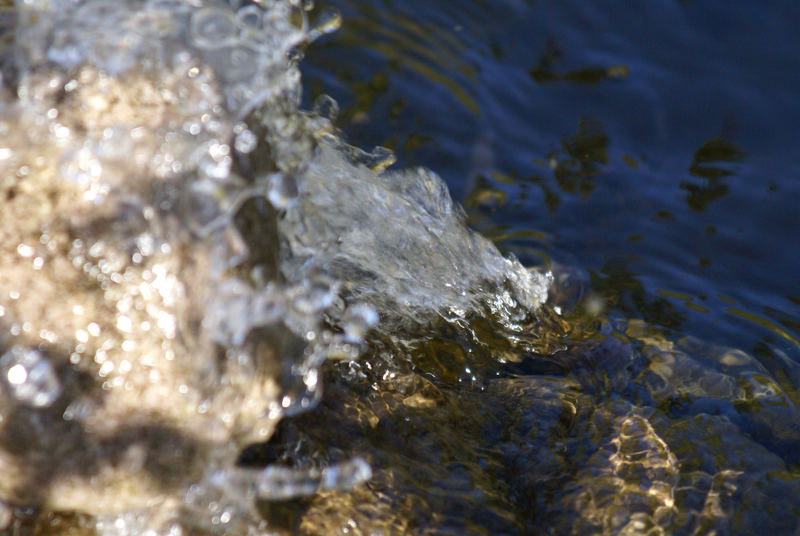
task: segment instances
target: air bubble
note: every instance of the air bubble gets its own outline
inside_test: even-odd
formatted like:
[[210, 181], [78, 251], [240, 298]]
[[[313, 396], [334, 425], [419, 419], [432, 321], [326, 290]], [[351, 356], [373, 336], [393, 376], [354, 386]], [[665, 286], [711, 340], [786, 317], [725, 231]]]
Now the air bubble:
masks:
[[5, 353], [0, 360], [0, 374], [10, 393], [14, 398], [24, 404], [40, 408], [49, 406], [61, 395], [61, 387], [57, 376], [49, 360], [39, 350], [23, 348], [15, 346]]
[[236, 151], [242, 154], [247, 154], [253, 151], [257, 145], [257, 138], [253, 132], [247, 129], [245, 129], [236, 136], [234, 144]]
[[214, 49], [236, 45], [238, 30], [232, 14], [230, 11], [218, 8], [207, 8], [193, 14], [190, 27], [190, 35], [195, 45], [204, 49]]
[[209, 54], [206, 59], [215, 69], [217, 76], [231, 85], [230, 91], [234, 94], [238, 91], [247, 94], [255, 94], [248, 84], [252, 81], [254, 74], [260, 71], [262, 56], [258, 51], [243, 47], [226, 47]]
[[242, 39], [247, 39], [256, 36], [261, 33], [262, 25], [262, 19], [263, 13], [261, 9], [256, 6], [248, 6], [237, 11], [235, 18], [237, 26], [241, 29]]

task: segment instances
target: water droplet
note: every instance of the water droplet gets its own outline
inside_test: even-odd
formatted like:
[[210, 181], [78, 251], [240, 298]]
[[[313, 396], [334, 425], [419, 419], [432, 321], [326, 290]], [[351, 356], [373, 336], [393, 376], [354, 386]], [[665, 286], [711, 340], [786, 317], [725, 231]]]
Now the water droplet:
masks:
[[341, 148], [347, 159], [355, 165], [363, 165], [374, 172], [379, 173], [396, 162], [396, 157], [393, 151], [389, 148], [378, 146], [370, 153], [354, 146], [342, 145]]
[[365, 304], [356, 304], [347, 308], [343, 320], [343, 327], [345, 339], [350, 342], [359, 342], [363, 340], [367, 332], [370, 328], [378, 323], [379, 318], [377, 313], [373, 307]]
[[324, 280], [306, 281], [303, 286], [295, 290], [295, 297], [292, 303], [296, 309], [306, 314], [313, 314], [326, 309], [331, 306], [338, 293], [338, 287], [331, 282]]
[[30, 257], [34, 255], [35, 251], [32, 247], [22, 243], [20, 243], [17, 248], [17, 252], [20, 256], [25, 257]]
[[321, 488], [327, 490], [343, 490], [350, 489], [370, 479], [372, 475], [371, 467], [365, 460], [359, 457], [356, 457], [348, 461], [326, 468], [323, 472], [322, 477]]
[[27, 371], [21, 364], [16, 364], [8, 370], [7, 378], [9, 383], [16, 386], [23, 384], [27, 379]]
[[89, 339], [89, 336], [88, 332], [82, 329], [80, 329], [76, 331], [75, 335], [75, 339], [82, 343], [87, 343]]
[[267, 191], [267, 196], [272, 205], [278, 209], [286, 209], [292, 207], [295, 203], [299, 194], [297, 184], [294, 178], [278, 173], [274, 173], [268, 176]]
[[232, 159], [226, 155], [218, 160], [208, 159], [201, 166], [202, 172], [207, 176], [214, 179], [226, 179], [230, 174]]
[[350, 460], [328, 467], [321, 471], [315, 468], [305, 470], [288, 468], [275, 465], [269, 466], [256, 476], [256, 492], [260, 498], [279, 500], [305, 496], [310, 495], [320, 490], [332, 491], [337, 490], [348, 490], [369, 480], [372, 476], [371, 466], [363, 459], [358, 456]]
[[323, 35], [334, 32], [341, 27], [342, 19], [341, 14], [334, 8], [327, 8], [321, 12], [315, 21], [312, 28], [309, 32], [309, 41], [312, 41]]
[[129, 317], [124, 315], [120, 315], [117, 319], [116, 324], [117, 329], [125, 333], [130, 333], [133, 331], [132, 327], [132, 323]]
[[23, 348], [15, 346], [5, 353], [0, 360], [0, 375], [8, 387], [11, 395], [22, 403], [36, 407], [48, 407], [57, 399], [61, 392], [60, 382], [49, 360], [38, 350]]
[[324, 94], [318, 97], [314, 102], [312, 110], [315, 114], [328, 119], [334, 121], [338, 115], [339, 111], [338, 103], [331, 96]]

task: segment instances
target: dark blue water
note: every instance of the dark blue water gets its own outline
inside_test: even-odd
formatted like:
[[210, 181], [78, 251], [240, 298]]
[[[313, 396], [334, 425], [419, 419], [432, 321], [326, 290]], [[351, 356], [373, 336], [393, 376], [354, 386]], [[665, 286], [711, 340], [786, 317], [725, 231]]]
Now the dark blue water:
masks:
[[[561, 440], [553, 422], [548, 384], [570, 392], [562, 381], [547, 379], [550, 369], [521, 368], [526, 388], [489, 395], [454, 394], [461, 412], [426, 419], [470, 419], [467, 401], [472, 400], [488, 414], [488, 442], [454, 457], [462, 461], [500, 440], [501, 479], [519, 524], [508, 528], [462, 497], [453, 505], [454, 533], [620, 532], [610, 519], [637, 511], [634, 497], [659, 480], [675, 483], [672, 517], [648, 519], [674, 533], [796, 533], [799, 494], [800, 405], [800, 153], [796, 148], [800, 119], [800, 4], [781, 1], [704, 2], [668, 0], [636, 3], [622, 2], [490, 0], [327, 0], [345, 17], [342, 29], [308, 50], [303, 64], [306, 102], [326, 92], [342, 105], [337, 124], [354, 145], [392, 147], [401, 167], [420, 165], [438, 171], [467, 212], [470, 223], [528, 266], [548, 267], [568, 277], [566, 304], [600, 310], [605, 325], [645, 325], [668, 341], [690, 341], [687, 360], [666, 358], [663, 376], [658, 352], [631, 353], [613, 346], [565, 355], [589, 400], [575, 402], [579, 415]], [[676, 458], [676, 473], [645, 473], [623, 492], [603, 488], [603, 472], [591, 452], [602, 452], [604, 439], [594, 424], [580, 425], [581, 407], [603, 420], [627, 407], [645, 416]], [[447, 480], [413, 480], [408, 493], [425, 497], [433, 511], [449, 508], [431, 497], [459, 495]], [[762, 372], [735, 371], [729, 358], [708, 348], [736, 348], [754, 357]], [[416, 467], [415, 455], [380, 458], [392, 449], [373, 441], [375, 466]], [[633, 459], [647, 451], [657, 459], [661, 443], [641, 426], [642, 447], [631, 446]], [[419, 442], [450, 429], [417, 421], [420, 432], [406, 441]], [[669, 380], [675, 391], [661, 391], [650, 372]], [[443, 436], [464, 435], [463, 444], [474, 444], [460, 427]], [[446, 440], [424, 456], [450, 451]], [[406, 437], [405, 421], [389, 436]], [[626, 431], [613, 443], [625, 452]], [[768, 401], [752, 393], [784, 393]], [[486, 486], [473, 473], [472, 485], [485, 491]], [[609, 391], [599, 397], [593, 382]], [[586, 489], [594, 502], [580, 502]], [[749, 395], [733, 395], [737, 385]], [[504, 434], [519, 438], [502, 444]], [[648, 524], [628, 530], [646, 532]]]
[[397, 152], [398, 166], [423, 165], [438, 171], [468, 210], [472, 224], [529, 265], [565, 264], [582, 272], [591, 291], [602, 297], [609, 314], [645, 320], [673, 335], [688, 335], [755, 353], [769, 369], [781, 368], [779, 355], [800, 361], [800, 226], [797, 136], [800, 119], [800, 33], [800, 5], [792, 2], [653, 1], [648, 3], [504, 0], [455, 2], [422, 0], [384, 1], [337, 0], [323, 3], [337, 7], [345, 17], [342, 29], [311, 49], [303, 62], [307, 100], [324, 91], [341, 104], [339, 125], [358, 146], [387, 145]]

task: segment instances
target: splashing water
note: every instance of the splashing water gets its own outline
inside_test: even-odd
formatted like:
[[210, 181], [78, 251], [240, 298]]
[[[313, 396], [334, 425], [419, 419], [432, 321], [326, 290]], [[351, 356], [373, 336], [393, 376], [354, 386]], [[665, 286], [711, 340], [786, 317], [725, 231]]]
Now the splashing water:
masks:
[[499, 254], [487, 240], [467, 230], [441, 179], [429, 171], [383, 172], [392, 159], [381, 150], [371, 156], [341, 142], [326, 116], [299, 111], [299, 72], [294, 60], [306, 42], [336, 27], [338, 18], [328, 13], [314, 29], [307, 24], [308, 1], [264, 1], [160, 0], [107, 2], [100, 0], [20, 0], [14, 9], [17, 32], [4, 75], [0, 108], [0, 336], [2, 391], [0, 406], [0, 498], [6, 503], [85, 515], [85, 525], [102, 534], [178, 534], [195, 529], [220, 533], [258, 531], [266, 526], [255, 502], [353, 489], [371, 478], [372, 468], [358, 455], [315, 466], [236, 465], [243, 448], [271, 438], [280, 419], [311, 409], [321, 398], [319, 367], [329, 359], [353, 360], [362, 352], [369, 332], [415, 340], [414, 329], [445, 318], [456, 327], [473, 311], [487, 311], [509, 330], [529, 317], [546, 298], [548, 279]]

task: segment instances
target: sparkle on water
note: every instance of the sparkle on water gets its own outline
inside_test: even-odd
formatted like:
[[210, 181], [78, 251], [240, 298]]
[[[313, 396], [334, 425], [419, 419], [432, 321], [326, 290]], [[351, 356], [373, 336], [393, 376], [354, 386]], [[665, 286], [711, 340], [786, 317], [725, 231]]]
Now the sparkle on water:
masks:
[[23, 0], [12, 9], [15, 41], [1, 51], [7, 67], [0, 120], [5, 146], [0, 154], [0, 330], [0, 467], [0, 500], [19, 506], [0, 520], [19, 531], [54, 523], [79, 526], [105, 536], [179, 534], [187, 531], [260, 531], [277, 523], [259, 504], [334, 494], [363, 486], [374, 474], [365, 452], [284, 463], [251, 454], [266, 446], [281, 419], [306, 413], [322, 400], [321, 370], [327, 362], [355, 364], [371, 334], [407, 333], [406, 344], [426, 334], [417, 330], [447, 313], [452, 326], [467, 325], [470, 311], [490, 309], [499, 326], [529, 318], [546, 297], [546, 278], [501, 255], [489, 241], [469, 231], [440, 178], [428, 170], [384, 171], [394, 160], [390, 151], [380, 148], [368, 153], [343, 143], [331, 123], [337, 105], [321, 98], [316, 113], [301, 112], [298, 60], [306, 43], [336, 28], [341, 21], [334, 11], [324, 11], [309, 25], [310, 1], [151, 0], [109, 3], [99, 0]]

